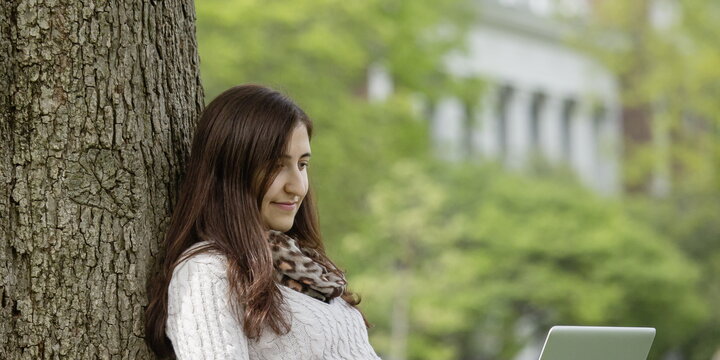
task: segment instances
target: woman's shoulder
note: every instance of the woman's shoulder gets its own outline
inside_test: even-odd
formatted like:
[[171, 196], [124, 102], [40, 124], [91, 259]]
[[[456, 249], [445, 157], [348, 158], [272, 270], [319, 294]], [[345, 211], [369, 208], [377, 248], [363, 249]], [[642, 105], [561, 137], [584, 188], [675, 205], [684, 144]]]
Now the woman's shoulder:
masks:
[[210, 243], [206, 241], [195, 243], [183, 253], [180, 258], [181, 261], [176, 265], [173, 271], [173, 280], [180, 279], [184, 279], [201, 277], [206, 277], [222, 279], [226, 278], [227, 262], [226, 257], [215, 250], [211, 249], [201, 249], [207, 247]]
[[184, 252], [174, 269], [168, 287], [168, 320], [168, 324], [174, 324], [172, 330], [169, 326], [167, 330], [177, 335], [178, 327], [182, 327], [183, 321], [195, 321], [186, 319], [209, 314], [216, 314], [223, 307], [217, 302], [224, 298], [228, 290], [228, 282], [226, 272], [227, 267], [225, 257], [212, 250], [201, 248], [208, 243], [199, 243], [192, 246]]

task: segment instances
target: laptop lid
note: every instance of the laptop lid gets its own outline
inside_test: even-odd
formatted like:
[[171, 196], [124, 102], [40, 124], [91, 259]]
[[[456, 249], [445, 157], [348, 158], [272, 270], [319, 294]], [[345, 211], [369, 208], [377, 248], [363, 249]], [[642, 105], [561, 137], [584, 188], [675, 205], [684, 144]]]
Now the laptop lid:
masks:
[[655, 328], [629, 327], [596, 327], [574, 326], [555, 326], [549, 331], [539, 359], [541, 360], [646, 360], [656, 332]]

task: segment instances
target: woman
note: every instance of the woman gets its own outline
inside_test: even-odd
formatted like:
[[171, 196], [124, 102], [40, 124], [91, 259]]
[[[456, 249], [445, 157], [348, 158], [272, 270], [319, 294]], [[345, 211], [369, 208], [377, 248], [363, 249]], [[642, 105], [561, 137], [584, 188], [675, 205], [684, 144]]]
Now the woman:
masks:
[[311, 154], [309, 141], [312, 133], [312, 123], [305, 113], [288, 98], [273, 90], [255, 84], [230, 88], [210, 103], [202, 114], [192, 145], [188, 170], [166, 236], [166, 254], [159, 277], [154, 280], [146, 315], [146, 332], [149, 345], [160, 355], [174, 355], [180, 359], [379, 359], [368, 342], [366, 322], [356, 306], [360, 302], [347, 289], [344, 275], [325, 254], [320, 235], [307, 172]]

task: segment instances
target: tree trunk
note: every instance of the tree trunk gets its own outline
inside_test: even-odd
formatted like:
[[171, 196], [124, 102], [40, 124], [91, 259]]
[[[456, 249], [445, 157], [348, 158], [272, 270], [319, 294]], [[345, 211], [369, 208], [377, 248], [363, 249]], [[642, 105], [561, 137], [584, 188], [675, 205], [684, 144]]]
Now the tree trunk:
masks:
[[407, 354], [410, 323], [410, 294], [409, 283], [411, 279], [410, 269], [405, 265], [401, 265], [396, 268], [396, 273], [398, 280], [396, 288], [394, 289], [391, 319], [391, 336], [389, 360], [407, 360]]
[[[631, 59], [631, 66], [620, 73], [619, 78], [620, 85], [624, 98], [624, 102], [622, 111], [623, 155], [625, 165], [623, 184], [625, 192], [646, 194], [650, 192], [654, 168], [646, 163], [642, 156], [637, 157], [652, 144], [653, 135], [652, 130], [653, 119], [652, 114], [652, 104], [643, 98], [641, 85], [647, 80], [650, 61], [650, 53], [648, 47], [648, 30], [650, 26], [650, 0], [636, 0], [628, 9], [636, 15], [631, 18], [636, 19], [627, 30], [628, 37], [632, 45], [632, 50], [628, 55]], [[643, 167], [640, 172], [628, 170], [639, 166]], [[632, 177], [628, 174], [637, 174]]]
[[415, 266], [415, 239], [408, 234], [396, 237], [400, 241], [401, 251], [395, 265], [395, 271], [397, 283], [394, 289], [392, 306], [391, 323], [390, 345], [389, 360], [406, 360], [408, 357], [407, 351], [409, 347], [410, 327], [410, 309], [412, 294], [412, 286], [413, 270]]
[[202, 101], [195, 33], [195, 14], [193, 1], [5, 0], [0, 4], [0, 253], [0, 359], [86, 359], [153, 358], [143, 341], [143, 311], [147, 303], [145, 285], [160, 249], [158, 245], [167, 223]]

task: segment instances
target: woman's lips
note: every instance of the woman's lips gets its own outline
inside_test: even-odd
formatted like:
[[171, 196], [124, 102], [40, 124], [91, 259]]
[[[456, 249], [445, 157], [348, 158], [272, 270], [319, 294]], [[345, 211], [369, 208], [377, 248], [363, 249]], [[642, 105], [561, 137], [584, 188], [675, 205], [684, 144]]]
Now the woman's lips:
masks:
[[296, 206], [296, 203], [287, 203], [271, 202], [271, 204], [272, 204], [283, 210], [290, 211], [294, 210]]

